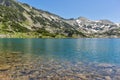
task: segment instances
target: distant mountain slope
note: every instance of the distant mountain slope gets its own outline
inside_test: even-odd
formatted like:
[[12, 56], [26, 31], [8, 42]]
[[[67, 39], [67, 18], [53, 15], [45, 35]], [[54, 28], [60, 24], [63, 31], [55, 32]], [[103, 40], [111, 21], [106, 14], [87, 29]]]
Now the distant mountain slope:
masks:
[[57, 37], [55, 38], [62, 37], [72, 37], [76, 38], [81, 37], [112, 37], [119, 37], [119, 24], [116, 24], [108, 20], [106, 20], [92, 21], [88, 19], [83, 17], [79, 17], [78, 19], [65, 19], [59, 16], [46, 11], [40, 10], [30, 6], [27, 4], [18, 2], [15, 0], [0, 0], [0, 34], [6, 34], [7, 37], [35, 37], [39, 38], [50, 37]]

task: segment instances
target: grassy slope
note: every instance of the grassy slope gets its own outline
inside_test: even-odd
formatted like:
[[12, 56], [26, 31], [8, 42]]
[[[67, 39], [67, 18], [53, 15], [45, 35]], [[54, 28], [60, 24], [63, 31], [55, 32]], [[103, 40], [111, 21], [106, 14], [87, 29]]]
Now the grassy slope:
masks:
[[[57, 22], [53, 20], [54, 21], [50, 21], [50, 20], [46, 18], [34, 16], [37, 14], [33, 12], [35, 11], [30, 10], [32, 11], [30, 12], [26, 11], [25, 9], [15, 2], [14, 1], [11, 3], [15, 3], [12, 5], [17, 6], [13, 8], [10, 6], [11, 7], [0, 5], [0, 35], [5, 35], [5, 37], [14, 38], [62, 38], [71, 37], [75, 37], [75, 38], [79, 36], [76, 35], [81, 35], [80, 37], [85, 37], [85, 35], [83, 33], [69, 29], [69, 26], [72, 26], [64, 22]], [[41, 28], [39, 28], [35, 30], [31, 30], [24, 25], [31, 25], [27, 17], [24, 15], [25, 13], [30, 16], [30, 17], [33, 22], [32, 24], [40, 23], [43, 27]], [[56, 29], [59, 29], [59, 32], [57, 33], [51, 33], [44, 28], [44, 26], [51, 26]], [[60, 30], [61, 25], [64, 26], [65, 26], [65, 28]], [[23, 4], [28, 7], [30, 6], [25, 4]], [[67, 34], [67, 35], [64, 34], [68, 33]]]

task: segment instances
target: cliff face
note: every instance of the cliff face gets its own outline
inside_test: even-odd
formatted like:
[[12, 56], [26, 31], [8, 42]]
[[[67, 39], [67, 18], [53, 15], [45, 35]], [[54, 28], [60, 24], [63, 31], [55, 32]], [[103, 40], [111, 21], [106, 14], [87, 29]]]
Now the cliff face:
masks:
[[[83, 17], [80, 17], [76, 19], [65, 19], [59, 16], [46, 11], [40, 10], [30, 6], [27, 4], [22, 3], [18, 2], [15, 0], [0, 0], [0, 30], [1, 34], [8, 34], [10, 35], [19, 34], [17, 33], [26, 35], [31, 36], [31, 35], [35, 37], [44, 37], [42, 36], [51, 37], [87, 37], [110, 37], [112, 36], [119, 37], [119, 24], [116, 24], [108, 20], [105, 20], [93, 21]], [[17, 35], [20, 36], [22, 35]]]

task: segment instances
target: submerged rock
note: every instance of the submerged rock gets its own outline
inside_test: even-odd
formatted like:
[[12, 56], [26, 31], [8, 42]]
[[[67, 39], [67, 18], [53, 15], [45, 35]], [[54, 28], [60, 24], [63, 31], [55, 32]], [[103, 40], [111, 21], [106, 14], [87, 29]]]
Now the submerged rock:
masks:
[[76, 76], [83, 80], [88, 80], [85, 74], [77, 74]]
[[11, 66], [6, 64], [2, 64], [1, 66], [0, 64], [0, 71], [5, 71], [11, 68]]
[[112, 79], [115, 80], [120, 80], [120, 74], [119, 76], [116, 76]]
[[105, 76], [105, 80], [112, 80], [110, 76]]
[[98, 67], [110, 68], [115, 66], [114, 65], [105, 63], [100, 63], [102, 64], [98, 64]]

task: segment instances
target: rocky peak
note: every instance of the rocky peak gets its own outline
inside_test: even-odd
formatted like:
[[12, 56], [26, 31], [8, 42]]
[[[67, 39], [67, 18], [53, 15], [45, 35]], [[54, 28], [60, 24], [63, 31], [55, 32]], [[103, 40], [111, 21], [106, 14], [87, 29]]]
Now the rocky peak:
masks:
[[82, 20], [88, 20], [88, 18], [84, 17], [80, 17], [82, 16], [78, 17], [77, 19]]
[[99, 21], [90, 20], [84, 17], [80, 17], [76, 19], [76, 25], [80, 26], [79, 27], [79, 29], [81, 29], [86, 30], [84, 31], [88, 33], [91, 32], [95, 33], [94, 32], [96, 33], [97, 32], [104, 32], [110, 29], [111, 29], [119, 27], [117, 23], [117, 25], [111, 21], [109, 20], [103, 19], [105, 20], [97, 20]]
[[114, 24], [112, 21], [105, 19], [99, 21], [104, 24], [112, 24], [110, 25]]
[[78, 17], [76, 20], [83, 22], [85, 22], [89, 21], [89, 19], [84, 17]]

